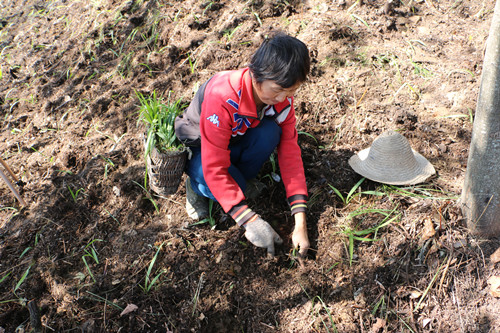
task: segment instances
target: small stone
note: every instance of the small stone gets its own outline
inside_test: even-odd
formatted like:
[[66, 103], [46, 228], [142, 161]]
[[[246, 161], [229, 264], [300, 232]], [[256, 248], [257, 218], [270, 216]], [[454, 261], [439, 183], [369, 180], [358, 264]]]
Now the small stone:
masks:
[[115, 196], [120, 197], [121, 195], [121, 191], [119, 187], [115, 186], [113, 186], [112, 190], [115, 195]]

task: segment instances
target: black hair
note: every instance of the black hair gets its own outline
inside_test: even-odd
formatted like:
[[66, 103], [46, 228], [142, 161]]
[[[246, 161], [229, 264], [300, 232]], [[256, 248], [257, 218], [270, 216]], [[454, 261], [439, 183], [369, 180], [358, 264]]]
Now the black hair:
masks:
[[252, 56], [249, 67], [255, 80], [260, 83], [266, 80], [270, 80], [274, 81], [283, 88], [288, 88], [294, 85], [298, 82], [304, 82], [310, 70], [310, 60], [308, 48], [304, 43], [296, 38], [292, 37], [280, 32], [276, 34], [271, 38], [266, 38], [262, 44]]

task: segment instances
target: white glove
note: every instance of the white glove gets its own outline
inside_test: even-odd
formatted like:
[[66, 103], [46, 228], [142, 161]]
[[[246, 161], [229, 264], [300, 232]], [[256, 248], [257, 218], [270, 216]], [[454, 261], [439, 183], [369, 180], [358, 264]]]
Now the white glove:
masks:
[[258, 247], [266, 248], [269, 256], [274, 258], [275, 252], [274, 243], [278, 244], [278, 245], [283, 243], [283, 240], [281, 238], [271, 226], [259, 216], [255, 220], [245, 223], [244, 228], [246, 229], [245, 236], [252, 244]]

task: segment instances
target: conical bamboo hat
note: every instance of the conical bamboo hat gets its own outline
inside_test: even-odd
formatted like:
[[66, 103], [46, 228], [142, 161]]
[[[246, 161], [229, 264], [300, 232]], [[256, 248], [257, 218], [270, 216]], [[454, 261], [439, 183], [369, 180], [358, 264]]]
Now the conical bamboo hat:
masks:
[[349, 159], [349, 165], [359, 174], [369, 179], [382, 183], [394, 185], [408, 185], [420, 183], [426, 180], [436, 172], [433, 166], [427, 159], [417, 152], [412, 149], [407, 139], [399, 133], [394, 131], [389, 131], [383, 133], [375, 139], [371, 147], [363, 150]]

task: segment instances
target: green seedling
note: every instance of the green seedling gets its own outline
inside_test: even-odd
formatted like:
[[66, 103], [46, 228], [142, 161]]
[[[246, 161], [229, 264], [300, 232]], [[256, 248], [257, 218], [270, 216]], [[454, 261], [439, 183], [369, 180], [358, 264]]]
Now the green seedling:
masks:
[[30, 149], [44, 157], [49, 163], [53, 163], [55, 162], [55, 158], [54, 156], [50, 157], [50, 158], [40, 151], [39, 151], [35, 148], [33, 147], [34, 146], [30, 147]]
[[[400, 195], [404, 197], [410, 197], [423, 199], [440, 200], [455, 200], [459, 198], [455, 196], [450, 196], [442, 190], [438, 190], [426, 187], [425, 185], [410, 186], [404, 187], [398, 187], [393, 185], [389, 185], [383, 184], [380, 190], [373, 193], [373, 194], [390, 196], [388, 195], [392, 193]], [[434, 196], [440, 193], [445, 196]]]
[[467, 108], [469, 113], [469, 120], [472, 125], [474, 122], [474, 116], [473, 112], [471, 108]]
[[[182, 149], [183, 145], [178, 140], [175, 134], [175, 118], [182, 112], [186, 105], [181, 103], [181, 99], [174, 102], [163, 103], [163, 98], [156, 96], [155, 90], [150, 97], [146, 98], [140, 92], [136, 91], [136, 94], [140, 101], [139, 120], [147, 125], [145, 159], [155, 145], [159, 151], [174, 151]], [[170, 101], [170, 92], [168, 98]]]
[[161, 249], [165, 242], [162, 242], [158, 248], [149, 265], [146, 274], [144, 284], [144, 286], [140, 286], [146, 295], [157, 282], [161, 275], [166, 272], [166, 269], [164, 269], [160, 270], [151, 280], [151, 276], [154, 265], [157, 259], [158, 255], [161, 250]]
[[132, 68], [131, 67], [133, 57], [135, 53], [131, 51], [121, 57], [121, 59], [117, 67], [118, 72], [122, 78], [126, 78], [129, 74]]
[[213, 200], [209, 200], [208, 204], [209, 210], [209, 215], [208, 217], [204, 219], [189, 225], [188, 227], [190, 227], [202, 224], [208, 223], [211, 227], [213, 229], [214, 229], [216, 225], [216, 221], [215, 217], [216, 211], [220, 208], [214, 209], [214, 202]]
[[29, 266], [24, 273], [18, 282], [17, 282], [15, 287], [13, 293], [17, 296], [16, 292], [24, 282], [26, 279], [33, 264], [33, 263], [29, 265]]
[[342, 201], [344, 205], [348, 205], [352, 199], [356, 196], [361, 194], [363, 192], [355, 193], [361, 184], [365, 179], [366, 178], [362, 178], [353, 186], [345, 198], [340, 191], [336, 188], [330, 184], [328, 184], [330, 187], [341, 200]]
[[330, 271], [341, 263], [337, 262], [335, 263], [327, 269], [326, 273], [330, 272]]
[[446, 265], [446, 260], [447, 262], [448, 257], [446, 257], [443, 262], [443, 264], [441, 264], [436, 272], [433, 277], [431, 281], [424, 292], [421, 296], [416, 306], [415, 307], [414, 312], [418, 311], [423, 300], [424, 300], [428, 293], [430, 289], [433, 285], [440, 273], [442, 268]]
[[259, 13], [253, 12], [252, 12], [256, 19], [259, 24], [260, 27], [264, 26], [263, 25], [263, 24], [258, 14]]
[[80, 192], [84, 193], [84, 192], [83, 188], [79, 188], [78, 190], [74, 192], [69, 184], [67, 187], [70, 193], [72, 198], [75, 203], [77, 202], [78, 198]]
[[[319, 300], [323, 308], [327, 314], [330, 321], [330, 325], [333, 330], [333, 332], [337, 332], [336, 326], [334, 321], [330, 310], [323, 301], [320, 296], [315, 296], [312, 301], [312, 311], [314, 311], [314, 300], [317, 299]], [[330, 329], [326, 322], [324, 321], [322, 316], [319, 313], [319, 309], [317, 314], [320, 318], [323, 325], [327, 331], [328, 332], [330, 332]]]
[[412, 64], [414, 69], [414, 73], [420, 76], [425, 79], [426, 78], [432, 77], [434, 74], [426, 68], [420, 64], [415, 62], [411, 61], [411, 65]]
[[211, 1], [206, 4], [204, 9], [202, 13], [202, 16], [204, 16], [207, 10], [209, 10], [212, 6], [214, 2], [212, 1]]
[[469, 122], [472, 124], [473, 124], [474, 118], [473, 112], [471, 108], [467, 108], [468, 112], [468, 115], [459, 114], [453, 115], [442, 116], [438, 118], [468, 118]]
[[279, 176], [277, 173], [277, 162], [275, 154], [276, 153], [272, 153], [269, 158], [269, 160], [271, 164], [272, 169], [271, 173], [267, 174], [262, 177], [263, 179], [267, 177], [268, 178], [272, 181], [276, 182], [280, 182], [281, 180], [280, 174]]
[[318, 142], [316, 138], [311, 134], [303, 131], [298, 131], [298, 135], [305, 135], [313, 139], [316, 143], [317, 144]]
[[108, 158], [101, 155], [101, 156], [105, 162], [104, 173], [104, 177], [106, 180], [108, 175], [109, 169], [116, 167], [115, 166], [115, 165], [112, 161], [112, 160]]
[[308, 205], [309, 209], [313, 209], [311, 208], [316, 205], [317, 202], [318, 204], [318, 200], [323, 191], [323, 189], [318, 187], [319, 188], [314, 189], [311, 194], [308, 200]]
[[[318, 315], [320, 318], [322, 323], [326, 330], [326, 332], [330, 332], [330, 328], [332, 328], [333, 332], [337, 333], [338, 332], [330, 310], [320, 296], [318, 295], [312, 298], [309, 295], [299, 280], [298, 282], [301, 287], [303, 291], [312, 303], [311, 312], [314, 315]], [[319, 313], [319, 310], [315, 310], [315, 308], [314, 304], [316, 299], [321, 303], [322, 307], [322, 308], [327, 314], [330, 321], [330, 326], [324, 321], [322, 317]], [[314, 312], [317, 311], [316, 313]]]
[[10, 275], [12, 272], [13, 271], [10, 271], [1, 278], [0, 279], [0, 284], [6, 280]]
[[151, 77], [153, 76], [153, 71], [149, 65], [145, 63], [140, 63], [139, 66], [143, 66], [144, 67], [148, 70], [150, 78]]
[[21, 254], [19, 257], [20, 260], [27, 252], [28, 252], [33, 248], [31, 247], [27, 247]]
[[370, 27], [367, 22], [357, 15], [355, 14], [350, 14], [351, 18], [355, 21], [357, 20], [364, 24], [369, 30], [370, 28]]
[[[344, 234], [348, 237], [348, 245], [349, 263], [351, 267], [353, 259], [354, 253], [354, 240], [358, 241], [373, 242], [378, 241], [377, 236], [378, 231], [382, 228], [390, 224], [398, 218], [400, 217], [400, 213], [398, 213], [393, 216], [391, 215], [396, 212], [397, 206], [393, 210], [375, 209], [368, 209], [355, 211], [348, 215], [348, 219], [352, 219], [353, 217], [362, 215], [367, 214], [371, 214], [376, 213], [385, 216], [383, 220], [379, 224], [374, 227], [369, 228], [362, 230], [355, 230], [348, 226], [344, 226], [344, 230], [340, 232]], [[373, 233], [373, 238], [369, 238], [367, 237]]]
[[104, 211], [107, 212], [110, 217], [116, 222], [120, 224], [120, 221], [112, 214], [105, 208], [104, 207]]
[[194, 57], [192, 57], [192, 53], [191, 52], [188, 56], [188, 61], [190, 68], [190, 73], [193, 74], [195, 73], [196, 68], [198, 64], [198, 59], [194, 59]]
[[[183, 145], [177, 138], [175, 132], [175, 120], [178, 115], [182, 113], [186, 105], [182, 103], [180, 98], [174, 102], [163, 103], [163, 98], [156, 96], [155, 90], [150, 97], [146, 98], [140, 92], [136, 91], [136, 94], [139, 99], [140, 103], [139, 117], [138, 121], [142, 121], [147, 126], [144, 158], [146, 165], [148, 156], [154, 147], [160, 152], [177, 151], [184, 149]], [[144, 188], [147, 188], [147, 179], [148, 175], [146, 171], [144, 179]], [[170, 101], [170, 91], [168, 99]]]
[[116, 145], [121, 141], [126, 134], [126, 133], [123, 134], [119, 137], [115, 136], [117, 135], [112, 136], [107, 134], [103, 132], [98, 129], [98, 124], [94, 124], [94, 128], [95, 132], [107, 138], [112, 141]]
[[397, 317], [404, 325], [409, 331], [411, 333], [416, 333], [412, 328], [404, 319], [399, 316], [399, 314], [395, 311], [391, 311], [391, 313], [392, 313], [397, 316]]
[[160, 210], [150, 191], [147, 190], [147, 173], [146, 171], [145, 182], [144, 186], [134, 181], [133, 182], [140, 187], [141, 187], [146, 194], [146, 197], [142, 198], [149, 200], [153, 205], [157, 213], [160, 213]]
[[121, 311], [125, 310], [124, 309], [115, 303], [110, 301], [109, 300], [98, 295], [89, 291], [86, 291], [87, 293], [95, 298], [95, 300], [102, 302], [106, 304], [114, 307]]
[[233, 37], [235, 33], [241, 26], [241, 24], [232, 29], [226, 29], [223, 33], [224, 36], [229, 43]]
[[372, 311], [371, 312], [372, 316], [376, 316], [377, 312], [380, 311], [380, 316], [382, 317], [386, 317], [387, 313], [387, 311], [385, 299], [385, 295], [382, 295], [382, 296], [379, 301], [375, 304]]
[[95, 239], [86, 245], [86, 246], [84, 250], [85, 254], [81, 257], [84, 263], [89, 274], [94, 282], [95, 284], [96, 280], [90, 268], [86, 259], [86, 258], [90, 258], [93, 259], [96, 264], [99, 264], [99, 261], [97, 253], [94, 246], [94, 242], [102, 242], [102, 240], [100, 239]]

